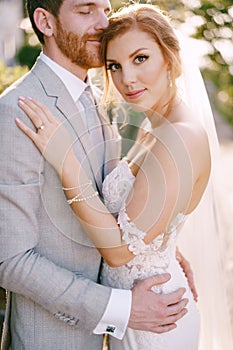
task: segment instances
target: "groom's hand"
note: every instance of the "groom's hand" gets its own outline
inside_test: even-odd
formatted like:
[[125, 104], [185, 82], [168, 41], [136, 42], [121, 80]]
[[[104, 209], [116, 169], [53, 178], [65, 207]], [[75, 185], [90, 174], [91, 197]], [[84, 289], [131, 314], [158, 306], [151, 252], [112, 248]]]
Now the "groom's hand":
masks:
[[186, 306], [188, 302], [188, 299], [182, 299], [183, 295], [185, 292], [185, 288], [181, 288], [169, 294], [157, 294], [151, 290], [151, 288], [167, 282], [170, 278], [170, 274], [159, 274], [161, 275], [156, 275], [143, 280], [137, 281], [132, 290], [132, 304], [130, 317], [128, 325], [130, 328], [158, 333], [162, 333], [170, 331], [176, 327], [176, 322], [184, 316], [187, 312]]

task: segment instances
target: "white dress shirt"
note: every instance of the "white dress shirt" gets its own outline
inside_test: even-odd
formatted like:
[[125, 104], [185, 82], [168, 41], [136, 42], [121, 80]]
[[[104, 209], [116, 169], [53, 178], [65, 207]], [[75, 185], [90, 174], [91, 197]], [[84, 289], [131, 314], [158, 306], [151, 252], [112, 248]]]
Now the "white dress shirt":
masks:
[[[102, 317], [102, 318], [93, 331], [93, 333], [98, 334], [102, 334], [107, 333], [119, 339], [123, 338], [128, 322], [130, 315], [132, 299], [132, 292], [129, 290], [112, 289], [111, 295], [106, 309]], [[47, 56], [43, 53], [40, 54], [40, 59], [45, 63], [57, 74], [64, 84], [69, 92], [74, 101], [82, 111], [83, 108], [82, 105], [77, 101], [85, 89], [89, 85], [83, 81], [73, 74], [52, 60]], [[87, 122], [84, 120], [85, 124]]]

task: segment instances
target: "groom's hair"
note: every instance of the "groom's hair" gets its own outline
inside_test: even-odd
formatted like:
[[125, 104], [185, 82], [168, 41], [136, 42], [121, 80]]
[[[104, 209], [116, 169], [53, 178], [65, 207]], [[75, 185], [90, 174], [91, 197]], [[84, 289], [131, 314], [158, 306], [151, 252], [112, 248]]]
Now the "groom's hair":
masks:
[[37, 27], [34, 21], [34, 11], [38, 8], [42, 8], [46, 10], [56, 17], [57, 18], [58, 17], [60, 8], [64, 1], [65, 0], [27, 0], [26, 4], [28, 15], [30, 19], [32, 27], [39, 40], [41, 44], [44, 44], [44, 36], [41, 32]]

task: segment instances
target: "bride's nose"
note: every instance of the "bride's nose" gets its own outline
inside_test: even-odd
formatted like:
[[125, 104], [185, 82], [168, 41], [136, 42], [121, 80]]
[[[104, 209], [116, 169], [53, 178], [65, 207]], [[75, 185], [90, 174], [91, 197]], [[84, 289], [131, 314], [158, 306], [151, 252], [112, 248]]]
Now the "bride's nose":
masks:
[[136, 82], [136, 75], [134, 69], [128, 67], [124, 69], [122, 69], [122, 83], [126, 86], [132, 85], [132, 84]]

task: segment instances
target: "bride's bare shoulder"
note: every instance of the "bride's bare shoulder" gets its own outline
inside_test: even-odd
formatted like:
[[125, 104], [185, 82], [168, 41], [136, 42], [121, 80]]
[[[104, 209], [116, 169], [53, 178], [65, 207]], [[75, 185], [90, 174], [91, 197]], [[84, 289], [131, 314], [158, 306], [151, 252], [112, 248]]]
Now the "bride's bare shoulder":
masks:
[[173, 126], [174, 128], [182, 138], [183, 142], [192, 150], [192, 149], [196, 152], [200, 150], [204, 151], [209, 152], [209, 146], [208, 137], [206, 131], [202, 125], [198, 122], [194, 121], [188, 121], [183, 121], [174, 123]]
[[191, 149], [193, 148], [197, 151], [201, 149], [208, 152], [209, 148], [208, 137], [205, 129], [198, 118], [195, 114], [195, 111], [191, 111], [189, 107], [185, 103], [181, 101], [174, 109], [168, 121], [167, 126], [174, 129], [177, 133], [182, 139], [185, 144]]

